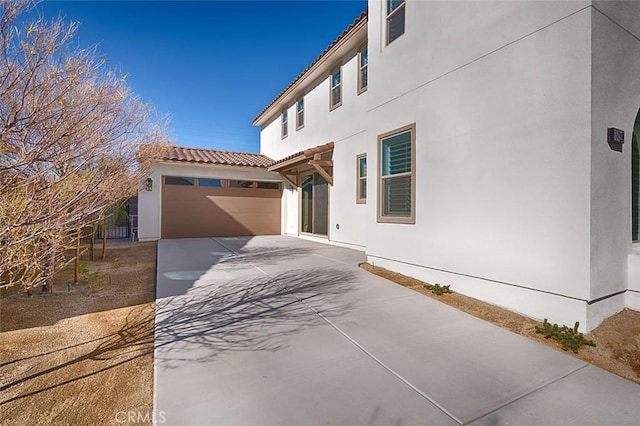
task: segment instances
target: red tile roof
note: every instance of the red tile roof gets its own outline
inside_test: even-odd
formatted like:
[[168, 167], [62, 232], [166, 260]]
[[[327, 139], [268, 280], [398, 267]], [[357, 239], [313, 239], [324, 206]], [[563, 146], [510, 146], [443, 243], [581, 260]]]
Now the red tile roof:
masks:
[[324, 56], [328, 54], [330, 50], [349, 34], [351, 30], [359, 25], [362, 21], [366, 21], [369, 13], [365, 10], [334, 40], [332, 42], [308, 67], [304, 70], [283, 90], [277, 95], [275, 99], [266, 106], [253, 120], [254, 125], [259, 118], [273, 105], [295, 84], [306, 75], [305, 74], [313, 68], [315, 64], [319, 62]]
[[163, 158], [166, 161], [173, 161], [191, 163], [211, 164], [237, 166], [254, 167], [267, 168], [275, 161], [264, 155], [252, 153], [233, 152], [199, 148], [192, 148], [173, 146]]
[[293, 154], [274, 162], [269, 166], [269, 170], [274, 170], [281, 169], [283, 165], [300, 161], [303, 161], [314, 157], [315, 154], [321, 154], [333, 150], [334, 146], [334, 142], [328, 142], [328, 143], [307, 149]]

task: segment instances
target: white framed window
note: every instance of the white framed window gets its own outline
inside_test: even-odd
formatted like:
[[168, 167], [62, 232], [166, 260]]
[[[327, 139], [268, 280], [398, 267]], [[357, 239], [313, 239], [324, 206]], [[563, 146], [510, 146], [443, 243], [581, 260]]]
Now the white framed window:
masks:
[[296, 105], [296, 130], [298, 130], [304, 127], [304, 97], [302, 97], [297, 100]]
[[358, 94], [360, 94], [367, 90], [368, 82], [368, 48], [366, 44], [359, 50], [358, 55]]
[[405, 223], [415, 224], [415, 142], [416, 130], [415, 123], [409, 125], [384, 134], [378, 137], [378, 161], [379, 165], [378, 198], [378, 222]]
[[342, 104], [342, 86], [341, 71], [342, 67], [340, 65], [331, 72], [330, 79], [330, 111], [338, 107]]
[[288, 135], [288, 114], [287, 110], [286, 110], [282, 112], [281, 119], [281, 138], [283, 139], [287, 137]]
[[361, 204], [366, 203], [367, 193], [367, 158], [366, 154], [361, 154], [356, 157], [357, 163], [356, 201], [356, 203]]
[[387, 8], [386, 12], [387, 16], [386, 21], [387, 45], [389, 44], [405, 33], [405, 0], [386, 0]]

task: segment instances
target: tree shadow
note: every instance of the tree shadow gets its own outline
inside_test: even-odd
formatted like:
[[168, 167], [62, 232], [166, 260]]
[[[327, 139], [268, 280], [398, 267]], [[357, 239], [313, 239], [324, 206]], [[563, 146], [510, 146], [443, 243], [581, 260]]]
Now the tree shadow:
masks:
[[[147, 307], [141, 306], [131, 310], [127, 316], [125, 324], [118, 331], [104, 336], [36, 355], [26, 357], [3, 362], [0, 366], [0, 375], [9, 377], [8, 370], [15, 368], [17, 364], [26, 360], [34, 360], [67, 351], [80, 351], [80, 355], [71, 356], [67, 361], [53, 365], [33, 373], [21, 376], [0, 385], [0, 391], [7, 399], [0, 400], [0, 406], [68, 384], [112, 369], [153, 352], [153, 334], [154, 318], [153, 311]], [[102, 361], [96, 368], [82, 374], [78, 375], [76, 366], [85, 361]], [[9, 396], [10, 391], [20, 385], [21, 392], [17, 395]], [[59, 378], [60, 372], [68, 372], [67, 376]], [[80, 350], [83, 345], [87, 347], [85, 351]]]
[[292, 270], [269, 276], [263, 275], [238, 279], [194, 287], [186, 295], [163, 299], [156, 304], [155, 355], [156, 364], [165, 368], [173, 368], [184, 362], [208, 362], [224, 351], [277, 351], [287, 346], [285, 336], [322, 323], [318, 315], [303, 302], [311, 300], [332, 306], [335, 310], [348, 310], [351, 304], [340, 301], [340, 295], [345, 292], [357, 273], [345, 269], [317, 268], [304, 270]]
[[[351, 304], [340, 301], [340, 296], [354, 280], [357, 272], [341, 269], [319, 268], [315, 269], [288, 271], [270, 276], [254, 276], [223, 282], [198, 285], [184, 295], [159, 300], [156, 305], [156, 315], [146, 306], [135, 307], [128, 315], [125, 324], [117, 332], [37, 355], [6, 361], [0, 364], [0, 376], [10, 377], [9, 371], [22, 361], [45, 357], [69, 350], [81, 353], [61, 363], [50, 365], [39, 371], [22, 375], [6, 381], [0, 386], [1, 406], [108, 371], [154, 352], [156, 364], [164, 368], [174, 368], [185, 362], [210, 362], [219, 354], [229, 351], [275, 351], [286, 347], [286, 341], [283, 337], [324, 323], [303, 301], [314, 300], [332, 304], [332, 309], [348, 310]], [[77, 365], [85, 361], [101, 361], [93, 368], [78, 375]]]

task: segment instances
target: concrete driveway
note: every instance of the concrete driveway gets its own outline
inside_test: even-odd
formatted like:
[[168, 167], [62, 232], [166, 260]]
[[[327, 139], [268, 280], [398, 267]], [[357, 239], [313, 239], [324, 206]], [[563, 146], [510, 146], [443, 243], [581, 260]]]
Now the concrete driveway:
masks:
[[472, 425], [636, 425], [640, 423], [640, 386], [571, 357], [497, 327], [359, 269], [357, 263], [365, 260], [361, 252], [289, 237], [272, 237], [160, 240], [158, 248], [154, 409], [157, 422], [173, 425]]

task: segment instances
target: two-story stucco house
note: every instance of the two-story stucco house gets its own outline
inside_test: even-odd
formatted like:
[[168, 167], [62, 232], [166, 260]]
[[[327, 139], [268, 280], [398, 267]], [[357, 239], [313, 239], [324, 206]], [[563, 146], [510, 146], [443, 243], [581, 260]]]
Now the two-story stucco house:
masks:
[[[587, 331], [624, 307], [640, 309], [640, 245], [633, 242], [639, 239], [640, 169], [636, 133], [640, 131], [640, 2], [577, 1], [559, 2], [430, 2], [406, 0], [368, 1], [368, 12], [359, 17], [253, 120], [260, 129], [260, 158], [243, 163], [233, 156], [229, 163], [171, 158], [159, 166], [153, 180], [162, 183], [157, 190], [140, 192], [140, 239], [182, 236], [159, 218], [173, 201], [162, 194], [176, 176], [191, 176], [193, 191], [230, 191], [249, 207], [263, 196], [271, 200], [270, 225], [253, 229], [244, 217], [231, 234], [279, 233], [320, 239], [365, 251], [370, 263], [432, 282], [450, 284], [454, 290], [536, 318], [569, 324], [578, 320]], [[198, 189], [197, 178], [221, 180], [221, 187]], [[227, 187], [234, 179], [249, 182], [244, 195]], [[183, 236], [222, 235], [211, 230]]]

